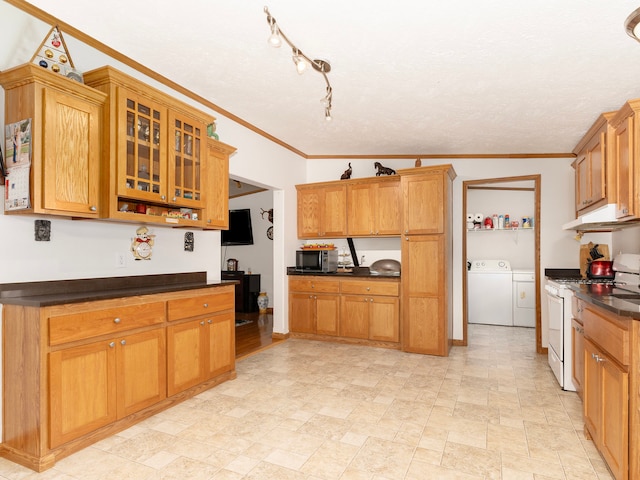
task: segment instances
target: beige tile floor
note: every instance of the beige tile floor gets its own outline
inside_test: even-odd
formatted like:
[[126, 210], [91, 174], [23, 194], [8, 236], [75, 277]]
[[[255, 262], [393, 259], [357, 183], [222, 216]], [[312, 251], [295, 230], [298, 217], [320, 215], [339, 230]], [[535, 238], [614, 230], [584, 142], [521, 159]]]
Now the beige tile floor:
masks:
[[567, 480], [612, 478], [592, 443], [582, 434], [581, 404], [575, 393], [560, 391], [543, 355], [535, 354], [533, 329], [470, 325], [468, 347], [455, 347], [448, 358], [414, 355], [391, 350], [292, 339], [237, 362], [238, 377], [59, 462], [53, 468], [40, 474], [0, 459], [0, 479], [190, 479], [332, 479], [409, 480], [440, 479]]

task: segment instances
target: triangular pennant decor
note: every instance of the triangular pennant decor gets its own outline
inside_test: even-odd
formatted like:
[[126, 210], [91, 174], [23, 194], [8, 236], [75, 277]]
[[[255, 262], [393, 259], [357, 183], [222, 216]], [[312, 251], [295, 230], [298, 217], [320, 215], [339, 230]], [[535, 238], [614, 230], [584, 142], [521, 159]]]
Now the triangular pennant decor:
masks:
[[75, 70], [72, 60], [62, 35], [57, 26], [53, 26], [32, 58], [31, 62], [44, 68], [82, 83], [83, 81], [81, 73]]

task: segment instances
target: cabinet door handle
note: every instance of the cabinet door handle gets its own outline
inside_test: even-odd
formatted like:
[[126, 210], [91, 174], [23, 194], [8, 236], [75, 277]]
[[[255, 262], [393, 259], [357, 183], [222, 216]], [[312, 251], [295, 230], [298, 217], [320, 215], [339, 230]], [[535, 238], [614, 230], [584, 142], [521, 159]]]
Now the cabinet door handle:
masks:
[[126, 339], [125, 341], [124, 339], [120, 341], [120, 343], [122, 346], [126, 345]]
[[212, 320], [210, 318], [207, 322], [208, 324], [212, 324]]
[[200, 325], [204, 326], [205, 324], [204, 320], [200, 322]]
[[97, 207], [93, 205], [91, 206], [90, 207], [90, 211], [94, 212], [97, 211]]
[[372, 304], [374, 301], [374, 299], [372, 298], [369, 300]]
[[166, 199], [165, 195], [161, 195], [161, 200], [164, 200], [162, 201], [166, 200]]
[[204, 303], [203, 306], [204, 308], [208, 308], [208, 303]]
[[118, 317], [117, 316], [114, 320], [115, 325], [116, 324], [119, 324], [121, 321], [122, 320]]
[[173, 197], [172, 199], [172, 203], [173, 201], [174, 203], [177, 201], [177, 197]]
[[109, 347], [112, 348], [116, 347], [115, 346], [115, 341], [114, 343], [113, 341], [109, 343]]

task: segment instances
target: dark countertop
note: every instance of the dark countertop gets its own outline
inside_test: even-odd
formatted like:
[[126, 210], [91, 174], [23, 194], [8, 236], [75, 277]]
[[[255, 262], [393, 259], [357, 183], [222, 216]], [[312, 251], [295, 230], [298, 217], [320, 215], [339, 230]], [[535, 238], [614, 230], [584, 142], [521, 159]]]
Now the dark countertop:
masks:
[[360, 278], [394, 280], [392, 279], [400, 280], [400, 275], [385, 275], [373, 274], [370, 272], [368, 267], [354, 267], [351, 272], [334, 272], [330, 273], [314, 272], [304, 272], [296, 271], [294, 267], [287, 267], [287, 275], [292, 276], [327, 276], [347, 278], [351, 278], [355, 277]]
[[[593, 284], [570, 284], [568, 285], [578, 298], [620, 316], [627, 317], [640, 320], [640, 295], [613, 285]], [[621, 298], [616, 296], [623, 296], [630, 295], [636, 298]]]
[[127, 297], [188, 290], [232, 284], [237, 284], [237, 281], [224, 281], [217, 283], [206, 283], [206, 272], [194, 272], [192, 273], [166, 274], [135, 276], [32, 282], [22, 283], [0, 284], [0, 304], [6, 304], [39, 307]]

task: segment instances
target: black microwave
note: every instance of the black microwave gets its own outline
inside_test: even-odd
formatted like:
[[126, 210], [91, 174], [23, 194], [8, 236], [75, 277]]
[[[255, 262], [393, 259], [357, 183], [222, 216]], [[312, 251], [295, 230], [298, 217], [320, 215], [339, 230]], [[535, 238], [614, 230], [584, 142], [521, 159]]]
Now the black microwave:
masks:
[[314, 273], [332, 273], [337, 271], [338, 265], [338, 250], [312, 250], [296, 250], [296, 271]]

